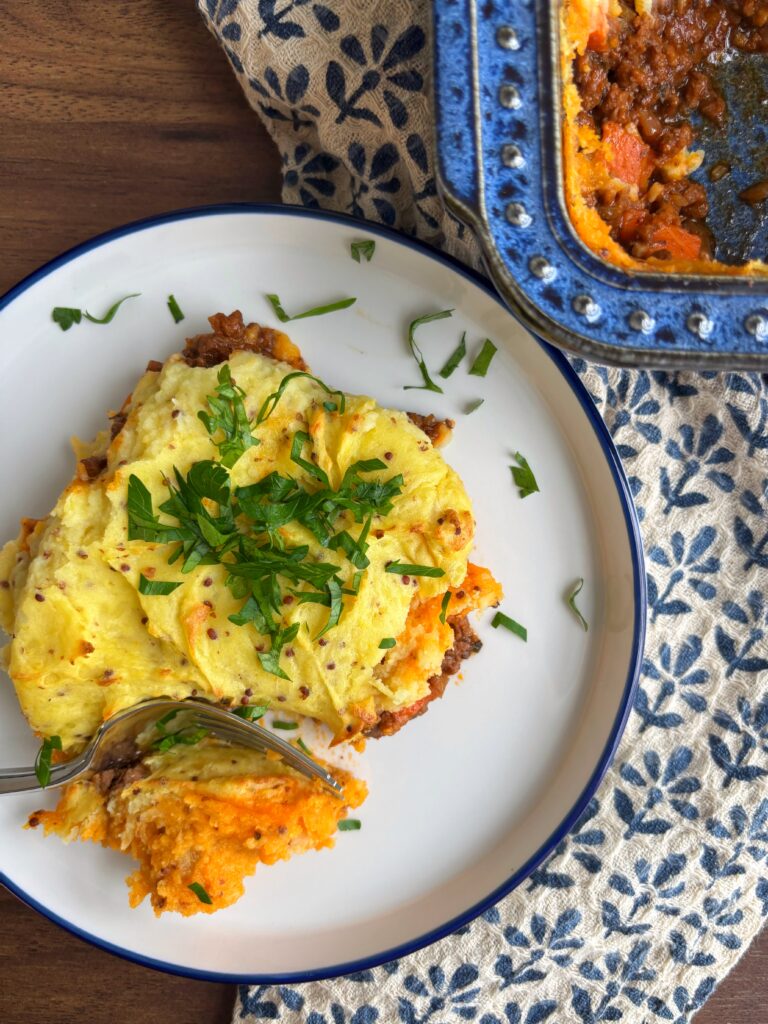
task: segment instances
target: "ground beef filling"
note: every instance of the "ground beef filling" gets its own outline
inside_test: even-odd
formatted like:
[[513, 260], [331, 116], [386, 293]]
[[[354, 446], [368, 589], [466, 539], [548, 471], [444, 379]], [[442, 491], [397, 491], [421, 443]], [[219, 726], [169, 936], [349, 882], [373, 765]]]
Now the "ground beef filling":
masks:
[[623, 15], [611, 21], [606, 38], [594, 32], [585, 53], [574, 61], [574, 77], [581, 99], [580, 122], [591, 125], [609, 146], [613, 175], [634, 189], [622, 187], [599, 189], [586, 198], [610, 227], [612, 236], [635, 258], [709, 259], [712, 254], [712, 239], [705, 222], [708, 210], [705, 187], [688, 179], [668, 180], [659, 168], [694, 141], [690, 117], [695, 113], [719, 124], [726, 118], [725, 103], [710, 75], [710, 59], [733, 47], [750, 52], [768, 52], [768, 0], [656, 0], [653, 15], [636, 15], [633, 2], [623, 2]]
[[445, 444], [450, 439], [455, 423], [452, 419], [438, 419], [433, 414], [425, 415], [409, 412], [408, 417], [415, 425], [425, 433], [435, 447], [439, 447]]
[[[208, 319], [213, 329], [211, 333], [201, 334], [188, 339], [182, 356], [188, 365], [194, 367], [211, 367], [226, 361], [235, 350], [249, 350], [276, 359], [285, 359], [286, 355], [281, 349], [281, 341], [286, 338], [281, 332], [253, 323], [245, 325], [241, 312], [237, 310], [228, 315], [218, 313]], [[299, 358], [293, 358], [292, 362], [296, 369], [307, 370], [306, 364]]]
[[381, 714], [377, 723], [368, 735], [375, 737], [388, 736], [398, 732], [407, 722], [425, 713], [430, 703], [443, 695], [450, 677], [458, 672], [463, 661], [481, 649], [482, 643], [469, 623], [467, 615], [461, 615], [447, 618], [454, 632], [454, 644], [446, 653], [441, 666], [441, 673], [432, 677], [428, 682], [430, 690], [429, 694], [409, 707], [396, 711], [386, 711]]
[[107, 750], [97, 765], [91, 780], [98, 789], [100, 793], [105, 794], [146, 777], [149, 773], [147, 768], [142, 762], [142, 753], [132, 740], [122, 740]]

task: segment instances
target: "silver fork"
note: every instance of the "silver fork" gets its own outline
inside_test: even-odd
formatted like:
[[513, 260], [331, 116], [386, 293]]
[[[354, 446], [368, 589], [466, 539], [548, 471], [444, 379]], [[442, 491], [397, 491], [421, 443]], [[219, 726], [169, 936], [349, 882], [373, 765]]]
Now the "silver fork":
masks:
[[[110, 750], [115, 751], [134, 745], [147, 727], [173, 712], [184, 712], [176, 724], [182, 725], [180, 731], [190, 728], [204, 729], [217, 738], [261, 751], [277, 752], [286, 763], [308, 778], [317, 778], [338, 796], [342, 795], [342, 788], [333, 776], [303, 752], [256, 723], [252, 723], [218, 706], [194, 698], [182, 701], [159, 698], [145, 701], [118, 713], [102, 724], [84, 751], [70, 761], [51, 766], [49, 785], [42, 787], [33, 767], [0, 769], [0, 793], [15, 793], [64, 785], [91, 773], [119, 765], [120, 759], [110, 764]], [[159, 731], [152, 740], [161, 739], [170, 732]], [[142, 753], [151, 753], [151, 739]]]

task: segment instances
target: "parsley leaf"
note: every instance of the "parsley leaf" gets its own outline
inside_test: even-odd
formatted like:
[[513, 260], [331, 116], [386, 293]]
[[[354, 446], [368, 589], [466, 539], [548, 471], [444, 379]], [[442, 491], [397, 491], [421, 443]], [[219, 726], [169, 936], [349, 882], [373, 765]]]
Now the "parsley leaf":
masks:
[[181, 585], [181, 581], [177, 582], [171, 582], [150, 580], [142, 573], [140, 573], [138, 590], [141, 594], [147, 596], [165, 596], [170, 594]]
[[169, 733], [165, 728], [168, 723], [176, 718], [179, 713], [178, 708], [170, 711], [155, 722], [155, 727], [161, 737], [153, 741], [152, 745], [155, 750], [162, 752], [166, 751], [177, 745], [195, 745], [208, 735], [208, 730], [201, 728], [193, 730], [183, 725], [177, 731]]
[[576, 604], [576, 598], [581, 591], [584, 585], [584, 578], [579, 578], [568, 596], [567, 600], [570, 607], [579, 620], [585, 632], [587, 632], [589, 627], [587, 622]]
[[271, 304], [278, 319], [281, 323], [286, 323], [292, 321], [320, 315], [348, 308], [356, 302], [356, 298], [347, 298], [325, 305], [315, 307], [291, 316], [286, 313], [281, 304], [279, 297], [275, 294], [267, 294], [266, 297]]
[[313, 463], [302, 458], [301, 454], [304, 444], [312, 442], [309, 434], [303, 431], [298, 431], [294, 434], [290, 454], [290, 459], [312, 476], [319, 480], [325, 487], [329, 487], [329, 480], [327, 475], [323, 469]]
[[[224, 363], [217, 374], [218, 384], [215, 395], [207, 396], [210, 413], [200, 410], [198, 415], [219, 451], [222, 464], [228, 468], [233, 467], [246, 450], [259, 444], [259, 440], [251, 434], [251, 426], [244, 405], [245, 392], [233, 382], [229, 365]], [[214, 435], [220, 431], [223, 435], [222, 440], [214, 440]]]
[[97, 317], [80, 309], [68, 307], [55, 307], [52, 311], [52, 318], [60, 327], [64, 331], [69, 330], [73, 324], [80, 324], [83, 317], [93, 323], [102, 325], [109, 324], [114, 318], [121, 305], [130, 298], [137, 297], [142, 293], [132, 293], [121, 298], [110, 307], [103, 317]]
[[259, 652], [258, 656], [262, 666], [265, 670], [280, 678], [290, 680], [289, 676], [279, 667], [280, 655], [283, 647], [288, 643], [294, 640], [299, 630], [300, 623], [296, 622], [288, 628], [278, 630], [272, 639], [272, 645], [270, 651], [265, 653]]
[[443, 394], [442, 389], [431, 379], [422, 353], [415, 339], [415, 332], [418, 327], [424, 324], [452, 316], [454, 310], [450, 309], [423, 316], [412, 321], [409, 326], [408, 340], [411, 351], [420, 369], [424, 383], [420, 386], [405, 386], [405, 390], [427, 390]]
[[518, 488], [520, 497], [524, 498], [540, 490], [534, 475], [526, 459], [518, 452], [513, 455], [519, 466], [510, 466], [514, 482]]
[[495, 628], [502, 626], [509, 630], [519, 637], [524, 641], [527, 641], [527, 629], [513, 619], [501, 612], [497, 612], [494, 616], [491, 622], [492, 627]]
[[269, 709], [267, 705], [242, 705], [232, 711], [232, 713], [250, 722], [254, 722], [263, 717]]
[[173, 294], [170, 294], [167, 301], [168, 308], [173, 318], [175, 323], [178, 323], [185, 319], [185, 316]]
[[392, 637], [386, 637], [381, 640], [379, 644], [379, 649], [385, 650], [393, 648], [396, 646], [396, 639]]
[[355, 831], [361, 829], [361, 822], [357, 819], [347, 818], [339, 821], [338, 826], [338, 831]]
[[484, 399], [480, 398], [472, 402], [466, 407], [465, 411], [465, 415], [469, 415], [475, 411], [483, 405]]
[[82, 311], [76, 308], [62, 307], [55, 307], [52, 311], [52, 318], [60, 327], [62, 331], [68, 331], [73, 324], [80, 324], [82, 317]]
[[197, 897], [200, 902], [208, 905], [212, 905], [213, 901], [203, 886], [197, 882], [193, 882], [188, 885], [188, 887]]
[[132, 293], [123, 297], [113, 304], [101, 318], [95, 316], [84, 310], [84, 317], [95, 324], [109, 324], [114, 318], [121, 305], [130, 298], [138, 297], [141, 293]]
[[360, 264], [363, 258], [369, 263], [374, 255], [376, 244], [374, 240], [366, 240], [351, 242], [351, 258]]
[[[283, 395], [288, 385], [292, 380], [302, 377], [310, 379], [320, 386], [328, 395], [339, 395], [338, 409], [342, 415], [345, 411], [345, 396], [343, 392], [331, 389], [320, 379], [305, 371], [296, 371], [284, 376], [277, 390], [266, 398], [257, 415], [256, 426], [261, 425], [273, 412]], [[330, 404], [333, 408], [328, 411], [336, 411], [337, 405], [333, 403], [323, 403], [327, 410]]]
[[439, 616], [439, 621], [444, 625], [446, 621], [446, 615], [452, 594], [451, 591], [446, 591], [441, 602], [441, 610]]
[[439, 372], [440, 376], [447, 380], [450, 377], [466, 354], [466, 331], [462, 336], [459, 344]]
[[497, 350], [493, 342], [486, 338], [484, 341], [483, 346], [473, 363], [469, 371], [470, 375], [485, 377], [491, 362]]
[[51, 766], [52, 754], [54, 750], [62, 751], [62, 742], [60, 736], [54, 735], [44, 739], [36, 758], [34, 767], [36, 776], [41, 787], [46, 788], [50, 782], [51, 776]]
[[438, 578], [444, 576], [445, 573], [443, 569], [435, 566], [430, 566], [402, 563], [397, 561], [391, 563], [384, 568], [387, 573], [414, 576], [421, 576]]

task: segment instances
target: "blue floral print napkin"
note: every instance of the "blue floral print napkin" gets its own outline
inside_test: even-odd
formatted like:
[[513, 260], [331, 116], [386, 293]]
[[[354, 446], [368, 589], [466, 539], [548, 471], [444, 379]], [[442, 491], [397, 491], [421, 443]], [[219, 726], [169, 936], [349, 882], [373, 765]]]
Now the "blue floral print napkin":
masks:
[[[463, 1020], [499, 1024], [688, 1021], [740, 957], [768, 913], [768, 390], [760, 374], [677, 374], [609, 369], [574, 359], [575, 366], [609, 427], [626, 468], [643, 528], [650, 603], [646, 652], [635, 706], [614, 765], [574, 831], [529, 881], [471, 925], [446, 940], [397, 962], [336, 981], [240, 989], [233, 1020], [251, 1022], [268, 1019], [299, 1024], [449, 1024]], [[282, 155], [285, 202], [348, 212], [412, 233], [478, 267], [480, 258], [469, 232], [444, 211], [435, 188], [429, 91], [430, 61], [427, 0], [327, 0], [197, 0], [201, 13], [222, 46], [251, 105], [268, 127]]]

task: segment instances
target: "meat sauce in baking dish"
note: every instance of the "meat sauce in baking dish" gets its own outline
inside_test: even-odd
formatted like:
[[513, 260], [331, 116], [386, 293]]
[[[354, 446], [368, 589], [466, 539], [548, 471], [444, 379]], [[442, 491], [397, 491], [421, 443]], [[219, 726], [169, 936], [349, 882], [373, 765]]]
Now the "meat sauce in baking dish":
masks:
[[[564, 84], [564, 153], [567, 201], [572, 220], [582, 240], [601, 256], [625, 268], [708, 273], [746, 274], [765, 273], [767, 266], [754, 260], [731, 266], [715, 261], [712, 233], [707, 222], [709, 206], [705, 184], [690, 177], [701, 167], [705, 153], [696, 146], [697, 125], [725, 127], [730, 112], [714, 75], [719, 64], [729, 60], [736, 51], [757, 55], [768, 51], [768, 0], [565, 0], [561, 9], [562, 69]], [[745, 203], [756, 204], [768, 200], [768, 181], [757, 178], [739, 197]], [[709, 181], [721, 180], [731, 172], [729, 163], [718, 163], [709, 168]]]

